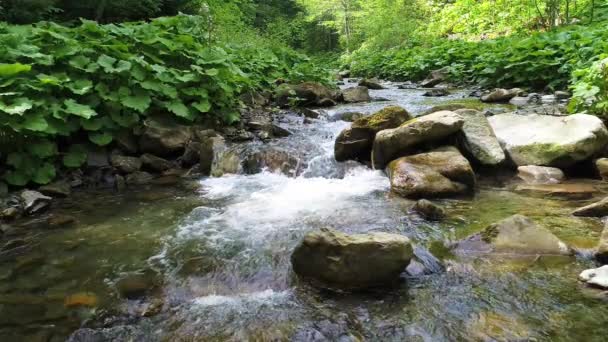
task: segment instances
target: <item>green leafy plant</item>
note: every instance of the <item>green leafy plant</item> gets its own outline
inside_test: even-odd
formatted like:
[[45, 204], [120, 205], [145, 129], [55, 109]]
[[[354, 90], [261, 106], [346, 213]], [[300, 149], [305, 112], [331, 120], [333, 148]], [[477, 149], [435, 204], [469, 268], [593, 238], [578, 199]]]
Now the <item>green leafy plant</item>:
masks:
[[605, 120], [608, 119], [608, 59], [604, 54], [602, 59], [595, 62], [590, 67], [577, 70], [573, 73], [574, 80], [571, 88], [573, 96], [569, 104], [569, 108], [570, 112], [579, 112], [585, 110], [600, 117]]
[[[55, 176], [57, 167], [79, 167], [84, 161], [83, 150], [74, 150], [72, 144], [83, 143], [79, 137], [87, 137], [89, 144], [104, 146], [111, 144], [117, 131], [134, 127], [152, 113], [167, 113], [186, 123], [201, 120], [213, 120], [226, 124], [238, 121], [239, 95], [244, 91], [272, 86], [277, 77], [292, 81], [309, 80], [328, 80], [329, 73], [315, 66], [304, 56], [284, 47], [260, 47], [216, 43], [212, 44], [201, 34], [207, 21], [197, 16], [180, 15], [155, 19], [150, 22], [101, 25], [91, 21], [83, 21], [80, 26], [70, 28], [53, 23], [42, 23], [31, 26], [12, 26], [0, 24], [0, 54], [3, 58], [0, 67], [0, 124], [5, 130], [34, 141], [33, 145], [18, 145], [5, 159], [9, 169], [3, 176], [9, 184], [21, 186], [31, 182], [42, 184], [49, 182]], [[31, 150], [32, 146], [47, 147], [51, 144], [56, 147], [45, 150]], [[56, 165], [59, 159], [64, 165]]]

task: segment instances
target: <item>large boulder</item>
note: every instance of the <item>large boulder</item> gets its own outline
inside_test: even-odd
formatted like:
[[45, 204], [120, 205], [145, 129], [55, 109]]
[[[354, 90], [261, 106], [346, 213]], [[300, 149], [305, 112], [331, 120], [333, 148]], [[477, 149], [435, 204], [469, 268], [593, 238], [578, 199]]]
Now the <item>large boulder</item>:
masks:
[[282, 84], [275, 91], [275, 98], [277, 103], [281, 106], [288, 106], [292, 101], [299, 105], [305, 106], [309, 105], [318, 106], [328, 106], [335, 105], [336, 93], [327, 87], [317, 82], [304, 82], [296, 85]]
[[467, 193], [473, 190], [476, 182], [474, 173], [470, 164], [467, 159], [463, 157], [455, 147], [445, 147], [426, 153], [400, 158], [391, 162], [387, 168], [391, 184], [391, 190], [402, 197], [411, 198], [428, 198], [447, 197]]
[[296, 248], [291, 258], [294, 272], [299, 276], [325, 287], [350, 290], [364, 289], [389, 284], [399, 278], [400, 274], [406, 269], [413, 255], [413, 249], [408, 238], [401, 235], [384, 233], [354, 234], [350, 235], [331, 229], [320, 229], [322, 230], [308, 233]]
[[411, 115], [403, 108], [395, 106], [389, 106], [372, 115], [360, 118], [354, 121], [350, 128], [346, 129], [340, 133], [335, 142], [335, 159], [339, 161], [354, 160], [369, 161], [374, 140], [377, 133], [381, 131], [396, 127], [411, 119]]
[[531, 165], [526, 166], [522, 166], [518, 167], [518, 177], [524, 181], [529, 184], [557, 184], [562, 182], [565, 178], [563, 171], [557, 168]]
[[514, 215], [494, 224], [490, 225], [481, 232], [473, 235], [460, 242], [456, 245], [456, 250], [461, 253], [500, 253], [522, 255], [571, 255], [571, 251], [564, 242], [563, 242], [548, 230], [535, 224], [532, 220], [522, 215]]
[[607, 265], [594, 269], [589, 269], [582, 272], [579, 276], [579, 280], [589, 285], [600, 288], [608, 289], [608, 265]]
[[[200, 144], [199, 156], [200, 170], [204, 175], [213, 175], [213, 169], [227, 149], [224, 138], [220, 136], [216, 136], [203, 139]], [[217, 176], [219, 174], [216, 174], [213, 176]]]
[[242, 163], [244, 172], [248, 174], [254, 174], [259, 173], [265, 170], [275, 173], [280, 173], [294, 177], [298, 175], [301, 164], [299, 159], [288, 151], [277, 148], [267, 148], [263, 150], [254, 152], [246, 156]]
[[371, 89], [378, 90], [383, 89], [385, 88], [381, 85], [379, 80], [375, 78], [371, 78], [373, 79], [363, 79], [359, 82], [359, 86], [361, 86]]
[[521, 89], [517, 88], [506, 90], [508, 89], [496, 89], [487, 94], [486, 94], [481, 97], [481, 101], [490, 103], [499, 102], [509, 102], [509, 101], [523, 92]]
[[166, 120], [147, 120], [144, 124], [144, 131], [140, 138], [139, 143], [140, 150], [145, 153], [149, 153], [157, 156], [166, 157], [170, 157], [177, 156], [183, 153], [188, 143], [192, 137], [192, 133], [190, 127], [182, 125]]
[[371, 98], [369, 94], [368, 88], [363, 86], [356, 86], [358, 87], [353, 87], [346, 89], [342, 91], [343, 101], [347, 103], [370, 102]]
[[504, 114], [491, 117], [489, 121], [503, 147], [517, 166], [532, 165], [563, 167], [567, 167], [591, 157], [604, 149], [608, 143], [608, 131], [600, 119], [594, 116], [583, 114], [577, 114], [564, 117], [541, 115], [529, 115]]
[[408, 153], [415, 146], [423, 143], [440, 141], [460, 131], [464, 123], [462, 116], [450, 111], [441, 111], [413, 119], [406, 122], [397, 128], [384, 130], [378, 133], [374, 141], [372, 153], [372, 164], [375, 169], [382, 169], [391, 161]]
[[577, 209], [571, 213], [575, 216], [584, 217], [601, 217], [608, 216], [608, 197], [600, 201], [583, 207]]
[[461, 109], [454, 112], [463, 117], [464, 123], [462, 130], [462, 146], [477, 163], [487, 166], [495, 166], [501, 164], [505, 161], [506, 157], [490, 124], [484, 114], [478, 111], [470, 109]]
[[432, 71], [428, 77], [420, 83], [420, 86], [425, 88], [429, 87], [433, 87], [439, 84], [445, 80], [446, 80], [448, 73], [448, 68], [446, 67], [444, 68]]

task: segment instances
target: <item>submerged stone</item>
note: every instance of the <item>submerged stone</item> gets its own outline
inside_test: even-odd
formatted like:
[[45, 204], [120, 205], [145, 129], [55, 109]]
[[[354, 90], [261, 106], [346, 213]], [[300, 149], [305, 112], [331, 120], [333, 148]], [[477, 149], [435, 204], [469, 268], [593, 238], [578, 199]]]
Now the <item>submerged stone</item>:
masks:
[[438, 205], [430, 201], [425, 199], [421, 199], [416, 202], [412, 208], [412, 210], [420, 215], [426, 219], [435, 221], [443, 219], [446, 216], [445, 209]]
[[331, 229], [322, 229], [307, 234], [296, 248], [291, 258], [294, 271], [302, 278], [311, 280], [316, 284], [326, 287], [349, 290], [354, 290], [386, 285], [396, 280], [408, 265], [413, 255], [413, 250], [409, 239], [402, 235], [383, 233], [355, 234], [350, 235]]
[[571, 252], [567, 245], [548, 230], [535, 224], [532, 220], [522, 215], [515, 215], [491, 225], [486, 228], [481, 232], [473, 235], [458, 243], [455, 250], [460, 251], [478, 253], [501, 253], [525, 255], [571, 255]]
[[578, 114], [562, 117], [532, 114], [533, 115], [502, 114], [491, 117], [489, 121], [501, 144], [515, 164], [519, 166], [532, 165], [562, 167], [567, 167], [590, 158], [604, 149], [608, 143], [608, 131], [600, 119], [594, 116], [583, 114]]
[[567, 183], [565, 184], [530, 184], [518, 185], [515, 189], [516, 191], [547, 196], [565, 197], [575, 199], [583, 199], [590, 198], [598, 191], [593, 185], [582, 183]]
[[527, 166], [522, 166], [518, 167], [518, 177], [530, 184], [557, 184], [562, 182], [565, 178], [564, 172], [557, 168], [539, 166], [529, 165]]
[[598, 202], [576, 209], [572, 214], [575, 216], [586, 217], [601, 217], [608, 216], [608, 198], [604, 198], [604, 199]]

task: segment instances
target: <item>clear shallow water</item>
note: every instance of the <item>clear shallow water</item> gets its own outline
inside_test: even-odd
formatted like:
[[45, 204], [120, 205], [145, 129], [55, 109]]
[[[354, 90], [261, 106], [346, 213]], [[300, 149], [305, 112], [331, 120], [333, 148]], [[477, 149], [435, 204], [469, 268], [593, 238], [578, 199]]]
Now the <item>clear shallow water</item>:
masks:
[[[298, 178], [268, 173], [199, 179], [199, 188], [150, 188], [122, 195], [83, 193], [62, 204], [60, 211], [76, 216], [79, 222], [74, 227], [50, 231], [32, 228], [25, 233], [31, 251], [0, 264], [0, 341], [63, 340], [84, 324], [70, 339], [74, 341], [400, 341], [424, 341], [605, 340], [608, 317], [608, 298], [599, 292], [582, 287], [575, 278], [580, 271], [593, 265], [588, 259], [550, 257], [517, 259], [503, 257], [457, 258], [441, 246], [482, 229], [489, 224], [516, 213], [528, 215], [577, 248], [593, 247], [603, 226], [598, 220], [569, 217], [571, 209], [591, 201], [540, 197], [513, 192], [512, 176], [482, 176], [478, 193], [472, 198], [439, 201], [449, 210], [449, 218], [441, 223], [429, 223], [407, 211], [412, 202], [390, 195], [388, 180], [383, 174], [353, 163], [339, 164], [333, 160], [333, 140], [348, 123], [322, 118], [304, 126], [299, 117], [286, 115], [281, 124], [294, 132], [293, 136], [270, 143], [300, 157], [303, 170]], [[309, 288], [290, 273], [289, 258], [294, 247], [306, 232], [328, 226], [350, 232], [382, 231], [405, 234], [446, 261], [446, 272], [409, 279], [397, 288], [358, 294], [334, 294]], [[388, 89], [372, 93], [392, 100], [361, 105], [343, 106], [327, 111], [329, 117], [349, 110], [369, 113], [395, 102], [418, 114], [446, 98], [428, 99], [419, 91]], [[151, 275], [154, 285], [143, 299], [122, 299], [116, 286], [120, 279], [133, 274]], [[84, 293], [97, 299], [93, 306], [66, 307], [66, 296]], [[158, 307], [156, 316], [144, 313], [152, 306]], [[607, 193], [604, 184], [593, 182], [603, 190], [597, 196]], [[466, 92], [461, 90], [450, 97], [461, 98]]]

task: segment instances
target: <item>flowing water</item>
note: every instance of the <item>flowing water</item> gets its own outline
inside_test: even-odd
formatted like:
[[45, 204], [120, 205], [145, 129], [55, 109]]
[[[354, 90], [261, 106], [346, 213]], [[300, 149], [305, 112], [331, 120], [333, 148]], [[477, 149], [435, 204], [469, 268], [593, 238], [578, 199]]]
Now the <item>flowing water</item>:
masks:
[[[466, 96], [466, 91], [455, 91], [450, 97], [433, 99], [422, 97], [423, 90], [398, 90], [394, 86], [371, 94], [390, 101], [340, 106], [325, 112], [325, 116], [306, 125], [297, 115], [285, 115], [280, 123], [294, 135], [256, 148], [280, 147], [301, 159], [298, 178], [268, 172], [200, 179], [196, 187], [189, 186], [143, 188], [123, 194], [81, 192], [62, 202], [57, 211], [75, 216], [79, 222], [73, 227], [48, 231], [32, 227], [21, 228], [19, 238], [26, 244], [26, 252], [0, 260], [0, 341], [62, 341], [69, 337], [73, 341], [365, 341], [606, 341], [608, 318], [608, 299], [604, 293], [586, 288], [577, 282], [578, 273], [594, 264], [584, 257], [507, 258], [503, 257], [461, 257], [453, 255], [444, 245], [476, 232], [494, 222], [518, 212], [531, 217], [571, 245], [581, 249], [590, 248], [596, 243], [603, 225], [598, 220], [569, 217], [569, 211], [592, 200], [542, 197], [513, 191], [514, 175], [480, 175], [479, 189], [474, 197], [438, 201], [449, 211], [449, 218], [441, 223], [429, 223], [408, 210], [412, 202], [390, 195], [388, 178], [380, 171], [373, 171], [356, 163], [336, 163], [333, 158], [334, 137], [349, 124], [333, 118], [350, 111], [370, 113], [390, 104], [399, 104], [417, 115], [433, 105]], [[405, 279], [398, 288], [353, 294], [337, 294], [311, 288], [293, 277], [289, 260], [292, 249], [308, 231], [327, 226], [349, 232], [382, 231], [407, 235], [419, 246], [426, 247], [445, 263], [445, 271]], [[147, 290], [144, 296], [121, 296], [121, 283], [125, 278]], [[596, 198], [606, 194], [607, 187], [598, 181], [587, 180], [599, 188]]]

